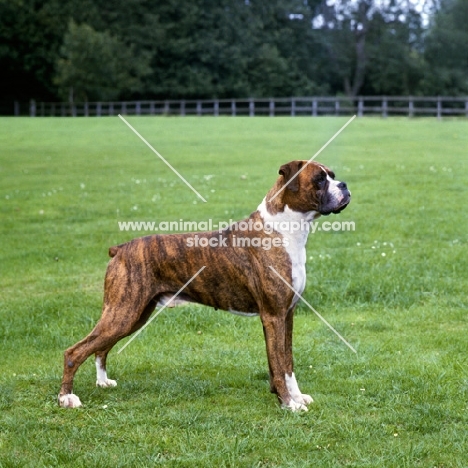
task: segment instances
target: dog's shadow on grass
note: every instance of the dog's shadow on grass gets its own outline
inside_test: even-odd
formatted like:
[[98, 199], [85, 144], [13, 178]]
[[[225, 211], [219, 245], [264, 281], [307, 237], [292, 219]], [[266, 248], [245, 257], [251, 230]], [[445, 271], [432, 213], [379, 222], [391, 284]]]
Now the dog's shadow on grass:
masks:
[[152, 405], [169, 404], [177, 405], [191, 401], [221, 401], [228, 404], [231, 397], [233, 401], [239, 398], [246, 398], [247, 391], [252, 398], [252, 392], [261, 395], [269, 395], [268, 373], [260, 370], [248, 372], [243, 371], [235, 372], [227, 367], [210, 368], [208, 373], [206, 369], [188, 369], [184, 366], [173, 368], [163, 366], [153, 367], [149, 366], [145, 369], [141, 368], [133, 371], [126, 370], [120, 373], [121, 377], [117, 376], [117, 388], [91, 388], [81, 383], [77, 392], [85, 405], [102, 406], [112, 403], [125, 405], [130, 404], [141, 404], [141, 402], [151, 402]]

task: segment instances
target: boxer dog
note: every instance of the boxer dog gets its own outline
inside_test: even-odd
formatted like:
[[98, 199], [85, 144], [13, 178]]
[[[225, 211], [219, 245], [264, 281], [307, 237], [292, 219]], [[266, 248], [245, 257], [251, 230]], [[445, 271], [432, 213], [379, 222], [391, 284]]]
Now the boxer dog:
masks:
[[[300, 391], [294, 374], [292, 350], [293, 317], [296, 304], [305, 287], [306, 244], [310, 223], [320, 216], [340, 212], [349, 204], [351, 195], [345, 182], [339, 182], [329, 168], [316, 162], [295, 160], [281, 166], [276, 182], [256, 210], [245, 220], [218, 231], [178, 234], [154, 235], [138, 238], [109, 249], [110, 260], [105, 277], [102, 316], [89, 335], [65, 351], [63, 380], [58, 399], [60, 406], [71, 408], [82, 406], [80, 400], [73, 392], [73, 382], [75, 374], [81, 364], [94, 352], [97, 374], [97, 387], [113, 387], [117, 383], [106, 376], [106, 361], [109, 351], [121, 339], [135, 332], [144, 325], [158, 304], [167, 304], [180, 289], [184, 288], [172, 305], [186, 301], [249, 316], [259, 315], [263, 326], [269, 369], [270, 391], [276, 394], [281, 405], [293, 411], [305, 411], [313, 399]], [[202, 267], [206, 267], [190, 283], [186, 285]], [[278, 276], [279, 274], [292, 288], [288, 287]], [[243, 225], [243, 230], [235, 229]]]

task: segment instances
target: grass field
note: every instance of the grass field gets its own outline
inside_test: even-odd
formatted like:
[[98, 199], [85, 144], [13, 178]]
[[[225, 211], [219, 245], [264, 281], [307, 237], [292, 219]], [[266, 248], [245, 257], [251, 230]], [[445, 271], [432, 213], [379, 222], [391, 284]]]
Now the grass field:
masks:
[[315, 398], [308, 413], [296, 414], [281, 409], [269, 391], [265, 348], [259, 318], [248, 319], [194, 305], [165, 311], [119, 355], [114, 351], [108, 361], [109, 376], [119, 382], [115, 389], [96, 389], [93, 359], [87, 360], [76, 376], [75, 389], [85, 406], [78, 410], [59, 409], [56, 399], [61, 379], [63, 350], [88, 333], [99, 316], [108, 247], [142, 234], [118, 231], [118, 221], [237, 220], [254, 211], [275, 180], [280, 165], [293, 159], [309, 159], [347, 120], [342, 118], [127, 118], [209, 202], [202, 203], [118, 118], [86, 119], [0, 118], [0, 352], [0, 467], [149, 467], [468, 467], [468, 322], [467, 318], [468, 246], [467, 190], [468, 182], [468, 121], [459, 120], [357, 118], [318, 158], [347, 182], [354, 196], [351, 205], [341, 214], [324, 220], [355, 221], [355, 232], [319, 232], [309, 237], [306, 298], [358, 351], [355, 355], [303, 305], [298, 308], [295, 324], [296, 374], [302, 390]]

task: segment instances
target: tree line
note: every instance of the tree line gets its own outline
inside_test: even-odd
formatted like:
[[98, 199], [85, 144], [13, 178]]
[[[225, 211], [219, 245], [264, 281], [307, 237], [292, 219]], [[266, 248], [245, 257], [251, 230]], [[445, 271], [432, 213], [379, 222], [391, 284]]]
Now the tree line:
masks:
[[346, 95], [352, 98], [358, 95], [468, 95], [468, 0], [111, 0], [0, 0], [0, 102], [35, 100], [94, 101], [144, 99], [168, 99], [305, 96], [316, 95]]

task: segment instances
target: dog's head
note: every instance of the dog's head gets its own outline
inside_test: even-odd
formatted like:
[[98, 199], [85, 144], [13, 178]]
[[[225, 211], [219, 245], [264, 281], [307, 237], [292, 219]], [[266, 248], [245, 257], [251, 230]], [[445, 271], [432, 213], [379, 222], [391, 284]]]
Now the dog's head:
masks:
[[283, 191], [282, 198], [283, 203], [288, 205], [293, 211], [306, 212], [315, 211], [323, 215], [328, 215], [331, 213], [340, 213], [350, 202], [351, 194], [345, 182], [335, 180], [335, 174], [328, 167], [316, 162], [310, 162], [303, 160], [296, 160], [283, 165], [279, 168], [280, 180], [280, 186], [287, 185]]

